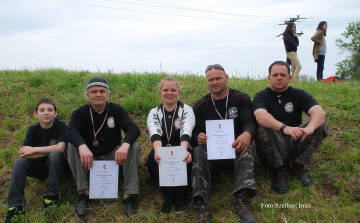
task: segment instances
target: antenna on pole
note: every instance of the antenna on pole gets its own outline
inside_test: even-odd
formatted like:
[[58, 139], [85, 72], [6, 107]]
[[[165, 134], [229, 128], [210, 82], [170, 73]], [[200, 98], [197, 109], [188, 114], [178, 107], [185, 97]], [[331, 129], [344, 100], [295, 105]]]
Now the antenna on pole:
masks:
[[[280, 25], [286, 25], [290, 22], [297, 22], [295, 21], [301, 22], [297, 20], [306, 19], [308, 18], [301, 18], [300, 15], [297, 15], [296, 18], [289, 18], [289, 20], [285, 20], [283, 24], [277, 24]], [[300, 36], [304, 34], [302, 31], [299, 33], [296, 34], [299, 36]], [[279, 37], [283, 35], [283, 33], [280, 34], [275, 37]]]

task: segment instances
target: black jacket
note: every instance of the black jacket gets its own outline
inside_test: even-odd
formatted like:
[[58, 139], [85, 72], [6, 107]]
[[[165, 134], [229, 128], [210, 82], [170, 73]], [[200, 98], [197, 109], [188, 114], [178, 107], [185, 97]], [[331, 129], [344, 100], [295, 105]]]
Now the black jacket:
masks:
[[293, 36], [292, 34], [288, 33], [284, 35], [283, 39], [286, 51], [287, 52], [296, 52], [297, 50], [298, 45], [299, 47], [299, 41], [297, 37], [298, 36]]

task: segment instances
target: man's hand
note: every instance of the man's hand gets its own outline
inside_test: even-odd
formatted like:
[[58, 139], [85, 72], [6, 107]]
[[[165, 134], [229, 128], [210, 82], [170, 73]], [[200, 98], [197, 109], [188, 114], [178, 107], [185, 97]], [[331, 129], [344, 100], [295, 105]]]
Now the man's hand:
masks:
[[301, 132], [302, 130], [303, 135], [301, 141], [305, 141], [303, 140], [309, 135], [313, 134], [315, 130], [313, 127], [308, 126], [304, 128], [300, 128]]
[[24, 146], [20, 148], [19, 152], [20, 158], [26, 158], [26, 157], [35, 153], [35, 149], [33, 147], [29, 146]]
[[207, 135], [201, 132], [198, 136], [198, 143], [199, 147], [201, 145], [203, 145], [207, 143]]
[[81, 164], [84, 167], [89, 170], [92, 168], [93, 164], [93, 155], [91, 151], [89, 149], [85, 144], [79, 146], [79, 152]]
[[303, 134], [304, 136], [303, 130], [302, 128], [296, 127], [294, 127], [288, 126], [284, 128], [283, 132], [286, 136], [287, 135], [291, 136], [294, 141], [296, 141], [300, 138], [302, 137], [304, 138], [307, 136], [303, 137]]
[[186, 153], [186, 155], [184, 159], [182, 160], [185, 161], [186, 163], [190, 163], [192, 161], [191, 152], [190, 154], [187, 150]]
[[127, 156], [130, 146], [131, 145], [127, 143], [123, 143], [115, 153], [115, 160], [117, 164], [122, 165], [126, 162]]
[[238, 136], [236, 140], [232, 143], [232, 147], [235, 148], [236, 152], [241, 152], [242, 155], [246, 152], [249, 145], [251, 141], [251, 134], [248, 132], [243, 132], [242, 134]]

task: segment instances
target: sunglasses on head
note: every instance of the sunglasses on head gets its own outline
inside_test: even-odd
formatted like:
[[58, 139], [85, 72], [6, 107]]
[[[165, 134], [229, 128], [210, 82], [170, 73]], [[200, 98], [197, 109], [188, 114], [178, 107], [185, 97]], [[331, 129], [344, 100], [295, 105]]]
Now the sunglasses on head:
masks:
[[216, 64], [212, 65], [208, 65], [205, 70], [205, 74], [210, 70], [213, 68], [215, 69], [222, 70], [225, 72], [224, 68], [220, 65], [219, 64]]

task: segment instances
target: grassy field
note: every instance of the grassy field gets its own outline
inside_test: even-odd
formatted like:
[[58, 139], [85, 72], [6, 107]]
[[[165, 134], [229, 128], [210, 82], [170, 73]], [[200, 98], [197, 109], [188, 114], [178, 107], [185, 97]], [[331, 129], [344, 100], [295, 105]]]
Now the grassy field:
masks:
[[[62, 188], [59, 208], [52, 211], [49, 216], [42, 216], [42, 195], [45, 190], [45, 181], [28, 178], [25, 195], [28, 202], [23, 222], [194, 222], [195, 218], [192, 201], [187, 212], [180, 215], [173, 213], [162, 217], [159, 212], [162, 199], [158, 184], [151, 179], [144, 165], [148, 154], [152, 148], [146, 124], [148, 112], [160, 103], [157, 85], [167, 74], [163, 73], [157, 74], [150, 73], [98, 74], [86, 72], [73, 72], [56, 69], [31, 71], [0, 71], [0, 95], [3, 101], [0, 106], [0, 221], [5, 218], [7, 207], [6, 202], [12, 163], [19, 157], [18, 151], [24, 139], [28, 127], [37, 121], [32, 114], [36, 101], [42, 97], [50, 97], [56, 101], [58, 108], [58, 117], [68, 123], [72, 112], [87, 101], [84, 94], [86, 84], [90, 77], [99, 76], [107, 78], [111, 93], [109, 100], [125, 107], [140, 129], [142, 133], [138, 140], [141, 148], [139, 177], [141, 195], [137, 198], [138, 214], [129, 220], [124, 214], [121, 200], [98, 200], [91, 202], [91, 210], [88, 215], [80, 219], [76, 216], [73, 208], [77, 201], [76, 188], [71, 175], [65, 177]], [[264, 170], [257, 157], [255, 159], [255, 176], [258, 188], [258, 194], [252, 201], [252, 209], [260, 222], [359, 222], [360, 216], [360, 156], [359, 152], [360, 142], [359, 138], [360, 110], [360, 82], [329, 83], [301, 81], [290, 85], [304, 89], [314, 96], [327, 113], [327, 121], [330, 126], [330, 133], [318, 152], [313, 156], [313, 166], [306, 171], [314, 184], [305, 189], [291, 174], [288, 179], [289, 193], [280, 196], [270, 189], [270, 176], [268, 171]], [[213, 222], [236, 222], [237, 218], [233, 213], [233, 198], [231, 194], [234, 181], [232, 171], [223, 170], [213, 173], [211, 207], [215, 217]], [[173, 76], [179, 80], [181, 87], [181, 101], [192, 106], [197, 100], [208, 92], [204, 76], [187, 75], [185, 76]], [[229, 87], [243, 91], [253, 97], [255, 93], [269, 85], [266, 80], [230, 78]], [[294, 204], [302, 204], [303, 208], [294, 208]]]

